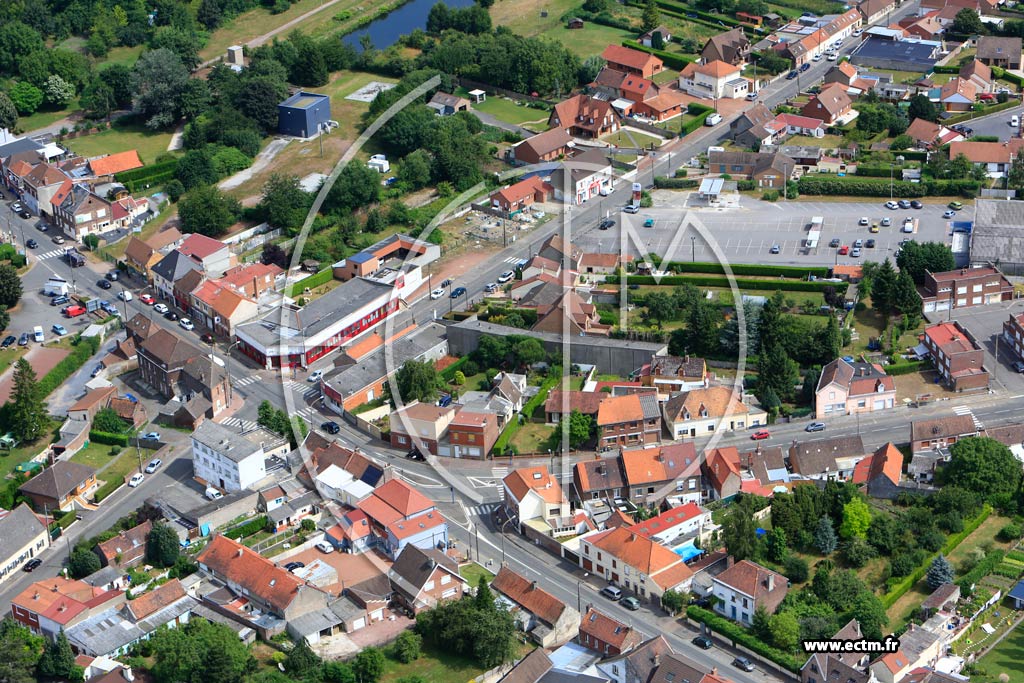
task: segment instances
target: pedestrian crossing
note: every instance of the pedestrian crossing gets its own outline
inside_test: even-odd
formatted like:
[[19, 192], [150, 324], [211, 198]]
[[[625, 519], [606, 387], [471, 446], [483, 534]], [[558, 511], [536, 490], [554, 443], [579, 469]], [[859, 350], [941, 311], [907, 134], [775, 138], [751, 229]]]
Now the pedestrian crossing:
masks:
[[503, 479], [508, 473], [508, 467], [492, 467], [492, 477], [496, 479]]
[[506, 258], [502, 261], [505, 263], [514, 264], [519, 263], [522, 259], [519, 257], [511, 256]]
[[309, 400], [320, 396], [320, 391], [318, 387], [311, 387], [306, 390], [303, 394], [303, 398]]
[[35, 254], [35, 257], [39, 260], [44, 260], [52, 258], [59, 257], [64, 255], [65, 251], [64, 249], [57, 249], [41, 253]]
[[976, 430], [980, 431], [984, 429], [984, 423], [976, 416], [975, 416], [971, 408], [967, 406], [956, 406], [952, 408], [954, 414], [960, 416], [969, 415], [972, 419]]
[[481, 517], [489, 517], [503, 505], [499, 502], [471, 506], [467, 506], [466, 508], [467, 514], [474, 515]]
[[261, 378], [255, 375], [252, 375], [235, 380], [234, 383], [236, 387], [243, 387], [259, 382]]
[[225, 419], [220, 423], [226, 426], [239, 428], [241, 431], [246, 432], [254, 430], [258, 427], [257, 423], [251, 420], [247, 420], [232, 416]]
[[303, 418], [308, 422], [313, 423], [317, 416], [317, 412], [315, 408], [311, 407], [307, 407], [296, 411], [296, 414]]

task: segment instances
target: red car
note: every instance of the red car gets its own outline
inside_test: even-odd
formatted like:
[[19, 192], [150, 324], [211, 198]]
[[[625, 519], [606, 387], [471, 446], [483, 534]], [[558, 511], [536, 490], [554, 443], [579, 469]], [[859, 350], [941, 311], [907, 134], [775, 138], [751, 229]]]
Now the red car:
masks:
[[840, 255], [847, 255], [849, 252], [850, 247], [848, 245], [844, 245], [839, 248], [838, 253]]
[[154, 297], [148, 294], [142, 294], [139, 298], [142, 303], [146, 305], [154, 305], [155, 301]]
[[80, 316], [86, 313], [85, 307], [78, 305], [73, 305], [68, 307], [63, 311], [68, 318], [72, 318]]
[[771, 436], [768, 430], [759, 430], [751, 433], [751, 440], [762, 440], [767, 439]]

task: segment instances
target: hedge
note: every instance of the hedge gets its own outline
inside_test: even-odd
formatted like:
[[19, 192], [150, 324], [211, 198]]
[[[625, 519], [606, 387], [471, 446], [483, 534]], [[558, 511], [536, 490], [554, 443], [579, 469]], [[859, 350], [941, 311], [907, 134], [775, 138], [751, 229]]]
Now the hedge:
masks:
[[317, 272], [292, 284], [288, 291], [288, 296], [295, 297], [303, 294], [306, 288], [313, 288], [330, 282], [333, 278], [333, 269], [329, 267]]
[[[813, 282], [782, 280], [758, 280], [739, 278], [734, 278], [736, 285], [740, 290], [773, 291], [820, 292], [826, 287], [834, 287], [840, 294], [848, 288], [848, 283], [826, 282]], [[691, 284], [696, 286], [730, 288], [730, 280], [725, 277], [701, 276], [689, 276], [685, 275], [660, 277], [660, 281], [653, 276], [642, 276], [630, 275], [627, 280], [629, 284], [673, 286], [687, 284]], [[615, 284], [619, 281], [617, 276], [608, 276], [605, 281], [610, 284]]]
[[992, 67], [992, 73], [995, 78], [1008, 81], [1020, 87], [1024, 87], [1024, 78], [1022, 78], [1016, 74], [1007, 71], [999, 67]]
[[931, 364], [929, 359], [894, 363], [884, 367], [887, 374], [894, 376], [910, 374], [928, 368]]
[[799, 194], [812, 195], [888, 197], [909, 198], [928, 196], [949, 196], [953, 195], [974, 196], [980, 188], [980, 183], [972, 180], [952, 180], [948, 181], [928, 180], [918, 183], [880, 179], [859, 178], [855, 176], [822, 178], [804, 175], [798, 181]]
[[731, 641], [734, 645], [738, 644], [792, 672], [799, 672], [804, 662], [791, 655], [766, 644], [741, 626], [711, 611], [691, 604], [687, 609], [687, 616], [694, 621], [701, 622], [717, 633]]
[[[816, 266], [804, 267], [750, 264], [732, 264], [731, 269], [734, 275], [756, 276], [804, 279], [808, 276], [827, 277], [830, 269], [826, 266]], [[665, 270], [669, 270], [679, 273], [696, 273], [725, 274], [724, 264], [711, 262], [669, 262], [661, 265]]]
[[977, 563], [973, 568], [957, 581], [957, 585], [960, 587], [962, 595], [969, 597], [973, 592], [974, 585], [979, 581], [992, 572], [1003, 560], [1005, 553], [1001, 550], [994, 550]]
[[[909, 575], [893, 585], [891, 589], [882, 597], [882, 602], [886, 609], [890, 607], [924, 577], [936, 555], [930, 555], [926, 561], [919, 566]], [[940, 552], [947, 557], [956, 547], [979, 527], [990, 515], [992, 508], [986, 504], [980, 513], [972, 520], [966, 523], [962, 531], [956, 534], [949, 535]], [[964, 591], [965, 596], [968, 591]]]
[[119, 434], [94, 430], [90, 430], [89, 435], [90, 441], [101, 444], [115, 446], [127, 447], [129, 444], [129, 434]]
[[696, 61], [696, 59], [679, 54], [651, 48], [644, 46], [637, 41], [628, 39], [622, 41], [621, 45], [633, 49], [648, 53], [658, 57], [663, 61], [664, 65], [670, 68], [680, 70], [684, 69], [687, 65]]
[[39, 381], [38, 385], [41, 396], [47, 396], [66, 381], [72, 374], [78, 370], [98, 351], [100, 344], [98, 337], [83, 337], [79, 335], [72, 341], [73, 347], [70, 353], [55, 366]]
[[66, 529], [77, 520], [78, 510], [71, 510], [55, 520], [56, 521], [50, 525], [55, 524], [61, 529], [64, 530]]
[[654, 186], [658, 189], [690, 189], [698, 187], [700, 183], [697, 179], [677, 178], [671, 178], [659, 176], [654, 178]]
[[1006, 555], [1006, 559], [1011, 560], [1017, 561], [1024, 562], [1024, 551], [1016, 550], [1010, 550]]
[[1004, 102], [985, 106], [980, 109], [973, 112], [966, 112], [949, 118], [943, 121], [943, 125], [949, 124], [950, 125], [966, 121], [970, 121], [975, 118], [984, 116], [1020, 106], [1021, 103], [1019, 99], [1012, 98]]
[[903, 166], [894, 166], [890, 168], [889, 166], [871, 166], [863, 164], [857, 164], [856, 177], [880, 177], [888, 179], [891, 173], [894, 180], [902, 178], [902, 174]]
[[224, 533], [226, 537], [234, 540], [255, 534], [265, 529], [268, 523], [268, 519], [266, 515], [261, 515]]
[[136, 182], [145, 181], [152, 176], [168, 172], [174, 173], [177, 168], [178, 161], [175, 159], [148, 165], [139, 168], [118, 173], [114, 175], [115, 180], [120, 183], [125, 184], [129, 182]]
[[[527, 420], [531, 419], [533, 413], [541, 404], [545, 402], [549, 393], [561, 380], [561, 368], [553, 365], [549, 370], [549, 375], [540, 386], [538, 392], [525, 403], [520, 414]], [[501, 455], [520, 427], [520, 421], [518, 417], [507, 423], [505, 428], [499, 436], [492, 450], [495, 455]]]
[[441, 379], [447, 382], [451, 382], [454, 378], [455, 373], [461, 370], [469, 361], [469, 356], [462, 356], [456, 361], [442, 370], [439, 374]]
[[106, 481], [104, 485], [97, 490], [94, 495], [94, 502], [98, 504], [109, 496], [125, 484], [123, 478]]

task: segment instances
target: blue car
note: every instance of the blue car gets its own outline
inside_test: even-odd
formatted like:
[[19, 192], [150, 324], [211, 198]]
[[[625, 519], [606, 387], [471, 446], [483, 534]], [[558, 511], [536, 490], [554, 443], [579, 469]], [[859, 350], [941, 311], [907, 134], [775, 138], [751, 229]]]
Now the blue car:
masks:
[[100, 308], [105, 312], [111, 315], [120, 315], [116, 307], [112, 305], [109, 301], [104, 300], [100, 302]]
[[799, 71], [802, 72], [800, 73], [805, 72], [811, 68], [811, 66], [809, 63], [805, 63], [800, 66]]
[[797, 77], [798, 73], [796, 70], [792, 70], [787, 74], [786, 79], [789, 80], [795, 79]]
[[450, 294], [450, 298], [455, 299], [461, 297], [467, 293], [467, 289], [461, 286], [454, 289]]
[[66, 335], [68, 332], [66, 328], [62, 325], [58, 324], [54, 324], [51, 329], [54, 334], [61, 336]]

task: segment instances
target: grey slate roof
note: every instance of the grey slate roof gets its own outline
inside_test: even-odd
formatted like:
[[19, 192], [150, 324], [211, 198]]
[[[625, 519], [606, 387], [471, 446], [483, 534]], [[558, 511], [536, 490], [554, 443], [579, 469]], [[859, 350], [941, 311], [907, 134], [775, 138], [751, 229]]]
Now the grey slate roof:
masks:
[[392, 566], [388, 573], [393, 588], [411, 600], [415, 598], [436, 567], [440, 567], [446, 570], [458, 579], [460, 575], [457, 563], [436, 549], [425, 550], [408, 543]]
[[136, 622], [126, 616], [127, 609], [123, 606], [109, 609], [93, 616], [71, 627], [66, 633], [69, 641], [80, 650], [95, 652], [100, 655], [113, 653], [155, 631], [160, 627], [191, 611], [199, 603], [193, 598], [187, 595], [179, 600]]
[[1024, 263], [1024, 203], [1011, 201], [979, 199], [976, 203], [974, 226], [971, 239], [971, 259], [976, 262], [980, 261]]
[[182, 277], [191, 270], [201, 270], [200, 266], [187, 256], [176, 249], [168, 254], [151, 268], [151, 271], [169, 282], [173, 283]]
[[38, 151], [44, 149], [45, 146], [34, 140], [27, 138], [23, 138], [0, 146], [0, 159], [6, 159], [18, 153], [25, 152]]
[[56, 499], [61, 499], [96, 473], [94, 469], [85, 465], [68, 461], [59, 461], [19, 487], [20, 491]]
[[[393, 365], [390, 371], [388, 365], [388, 354], [383, 346], [362, 358], [355, 364], [345, 366], [327, 373], [324, 378], [324, 382], [332, 386], [346, 396], [362, 389], [397, 370], [406, 360], [420, 358], [434, 349], [446, 344], [446, 331], [443, 325], [436, 323], [428, 323], [390, 343], [390, 355]], [[400, 323], [395, 323], [395, 329], [399, 329]]]
[[45, 526], [32, 511], [27, 504], [22, 503], [14, 509], [0, 521], [0, 537], [8, 551], [19, 551], [40, 535], [46, 532]]

